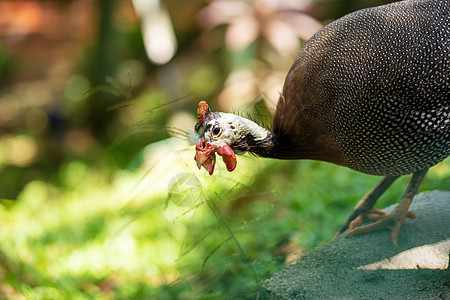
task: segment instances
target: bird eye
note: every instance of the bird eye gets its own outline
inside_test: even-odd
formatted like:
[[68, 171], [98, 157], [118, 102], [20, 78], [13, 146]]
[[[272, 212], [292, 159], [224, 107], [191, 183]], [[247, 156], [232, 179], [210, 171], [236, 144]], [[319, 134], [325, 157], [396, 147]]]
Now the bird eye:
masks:
[[213, 135], [217, 136], [219, 133], [220, 135], [221, 129], [220, 127], [215, 127], [212, 132], [213, 134]]

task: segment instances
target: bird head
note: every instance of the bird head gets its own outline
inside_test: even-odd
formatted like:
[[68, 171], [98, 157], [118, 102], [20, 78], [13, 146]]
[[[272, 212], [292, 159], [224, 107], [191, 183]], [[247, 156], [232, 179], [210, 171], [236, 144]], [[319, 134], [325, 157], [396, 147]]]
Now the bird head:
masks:
[[203, 166], [212, 176], [215, 164], [215, 153], [222, 157], [228, 171], [232, 171], [236, 168], [237, 162], [235, 154], [243, 154], [250, 149], [247, 146], [250, 141], [255, 141], [263, 139], [267, 137], [268, 131], [255, 123], [245, 118], [230, 113], [212, 112], [205, 101], [201, 101], [198, 105], [197, 112], [198, 122], [195, 126], [195, 131], [198, 137], [196, 145], [196, 154], [194, 158], [199, 169]]
[[215, 167], [215, 153], [222, 157], [228, 171], [233, 171], [237, 164], [236, 156], [230, 145], [231, 145], [235, 142], [236, 130], [236, 126], [233, 125], [232, 119], [226, 116], [231, 114], [219, 113], [220, 112], [213, 113], [205, 101], [201, 101], [198, 105], [197, 112], [198, 122], [195, 126], [195, 131], [198, 136], [196, 147], [196, 154], [194, 158], [199, 169], [203, 166], [208, 171], [210, 175], [212, 175]]

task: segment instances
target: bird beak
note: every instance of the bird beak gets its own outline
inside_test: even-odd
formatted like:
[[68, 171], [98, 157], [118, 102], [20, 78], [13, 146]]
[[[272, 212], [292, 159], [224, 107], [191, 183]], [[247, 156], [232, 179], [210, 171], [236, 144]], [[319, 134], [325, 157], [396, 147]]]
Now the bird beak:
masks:
[[199, 169], [201, 169], [201, 165], [202, 166], [207, 170], [210, 175], [212, 175], [214, 170], [215, 164], [215, 150], [208, 142], [208, 146], [206, 146], [204, 140], [201, 142], [197, 143], [196, 148], [196, 153], [194, 157], [195, 160]]
[[210, 176], [213, 174], [215, 165], [215, 151], [219, 155], [223, 157], [223, 160], [226, 166], [228, 171], [233, 171], [237, 164], [236, 158], [234, 153], [230, 146], [226, 145], [218, 147], [209, 143], [206, 143], [204, 139], [200, 139], [196, 146], [196, 153], [194, 157], [195, 160], [199, 169], [203, 166], [208, 172]]

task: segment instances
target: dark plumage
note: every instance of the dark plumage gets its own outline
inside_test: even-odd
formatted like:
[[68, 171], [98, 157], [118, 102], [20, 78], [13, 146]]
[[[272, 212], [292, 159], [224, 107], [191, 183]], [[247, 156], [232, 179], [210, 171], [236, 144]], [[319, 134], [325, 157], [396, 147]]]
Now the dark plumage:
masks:
[[[330, 142], [321, 139], [330, 139], [339, 145], [330, 150], [341, 149], [340, 155], [335, 162], [365, 173], [380, 175], [404, 175], [432, 166], [450, 155], [450, 49], [449, 0], [432, 0], [428, 1], [404, 1], [384, 6], [362, 10], [346, 16], [320, 30], [305, 46], [294, 63], [286, 79], [282, 100], [278, 104], [273, 124], [273, 132], [281, 145], [290, 144], [295, 149], [289, 149], [289, 153], [295, 153], [294, 158], [311, 158], [301, 156], [305, 142], [316, 143], [315, 152], [323, 151], [323, 147], [329, 148]], [[305, 153], [309, 156], [315, 153]]]
[[[214, 122], [224, 133], [223, 138], [209, 134], [207, 129], [200, 137], [198, 141], [206, 141], [205, 147], [197, 147], [197, 164], [206, 166], [202, 161], [207, 147], [214, 154], [214, 147], [228, 145], [235, 151], [250, 151], [262, 156], [286, 159], [316, 159], [348, 167], [364, 173], [385, 176], [378, 186], [363, 198], [340, 232], [348, 228], [352, 219], [359, 216], [365, 217], [378, 198], [399, 175], [414, 174], [406, 193], [399, 206], [390, 217], [386, 217], [374, 224], [353, 229], [352, 234], [394, 225], [392, 237], [395, 244], [400, 226], [407, 215], [407, 208], [427, 170], [450, 155], [450, 0], [409, 0], [355, 12], [327, 25], [319, 31], [307, 42], [290, 69], [275, 113], [271, 132], [252, 134], [254, 123], [249, 123], [250, 130], [228, 132], [226, 127], [233, 123], [227, 113], [227, 122], [219, 122], [222, 113], [215, 113], [208, 123]], [[205, 117], [211, 111], [205, 110]]]

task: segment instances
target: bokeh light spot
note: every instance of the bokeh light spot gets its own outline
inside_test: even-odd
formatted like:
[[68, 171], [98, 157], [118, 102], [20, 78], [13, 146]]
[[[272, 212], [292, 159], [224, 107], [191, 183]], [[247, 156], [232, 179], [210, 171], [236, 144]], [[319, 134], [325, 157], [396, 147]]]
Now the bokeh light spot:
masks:
[[47, 127], [48, 123], [48, 118], [47, 114], [43, 109], [36, 107], [30, 109], [27, 113], [26, 118], [26, 124], [27, 128], [30, 132], [38, 134], [44, 132]]
[[179, 112], [172, 115], [168, 122], [169, 128], [173, 128], [173, 131], [169, 132], [172, 136], [179, 136], [179, 132], [184, 130], [185, 131], [192, 131], [197, 121], [193, 115], [186, 112]]
[[14, 97], [10, 95], [5, 95], [7, 96], [3, 96], [0, 100], [1, 105], [0, 114], [0, 123], [4, 123], [8, 122], [12, 120], [16, 117], [19, 110], [20, 104], [16, 97]]
[[131, 60], [126, 60], [121, 63], [118, 67], [117, 74], [116, 78], [121, 85], [127, 87], [132, 87], [139, 86], [143, 82], [145, 74], [145, 66], [141, 61], [133, 59], [129, 59]]
[[73, 75], [67, 82], [64, 93], [65, 97], [70, 100], [76, 102], [81, 101], [87, 98], [87, 96], [86, 92], [89, 90], [90, 86], [88, 79], [86, 77], [79, 75]]
[[34, 162], [37, 157], [38, 153], [38, 147], [36, 141], [32, 137], [24, 135], [13, 137], [8, 137], [3, 140], [3, 142], [5, 153], [5, 163], [18, 166], [23, 167], [27, 166]]

